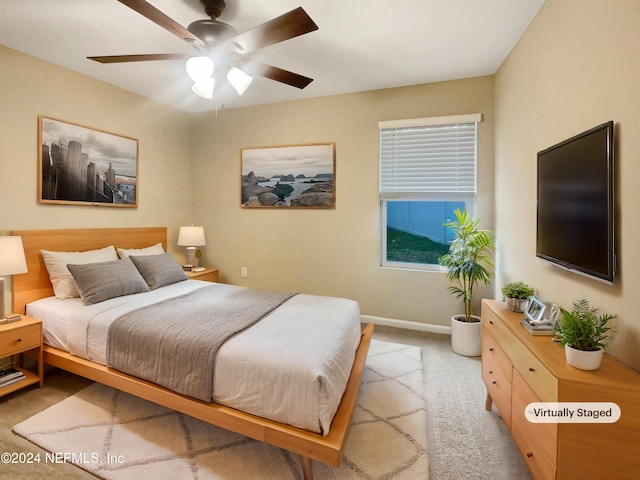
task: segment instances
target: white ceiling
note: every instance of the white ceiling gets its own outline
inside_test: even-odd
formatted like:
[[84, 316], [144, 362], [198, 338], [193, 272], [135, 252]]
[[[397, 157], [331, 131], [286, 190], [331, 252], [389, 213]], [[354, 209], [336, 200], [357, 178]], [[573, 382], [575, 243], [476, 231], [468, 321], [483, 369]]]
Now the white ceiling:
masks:
[[[86, 56], [155, 53], [196, 53], [195, 49], [152, 22], [115, 0], [1, 0], [0, 5], [0, 44], [95, 78], [187, 112], [205, 111], [223, 107], [229, 108], [479, 76], [495, 73], [543, 4], [543, 0], [226, 0], [227, 8], [219, 19], [244, 32], [301, 5], [320, 28], [316, 31], [260, 50], [251, 58], [313, 78], [313, 82], [303, 90], [258, 77], [241, 98], [229, 87], [224, 88], [218, 101], [202, 99], [191, 92], [191, 81], [186, 74], [183, 61], [142, 62], [123, 64], [102, 64], [88, 60]], [[207, 18], [198, 0], [147, 0], [153, 5], [185, 27], [195, 20]], [[46, 89], [46, 78], [41, 78], [42, 86]]]

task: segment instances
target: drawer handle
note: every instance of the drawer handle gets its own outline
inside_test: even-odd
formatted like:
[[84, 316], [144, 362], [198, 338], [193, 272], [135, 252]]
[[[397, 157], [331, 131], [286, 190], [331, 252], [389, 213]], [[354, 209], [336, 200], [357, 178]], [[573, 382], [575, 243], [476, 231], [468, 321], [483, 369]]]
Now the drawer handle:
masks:
[[531, 367], [529, 367], [529, 372], [535, 372], [535, 369]]
[[15, 341], [18, 343], [19, 343], [23, 340], [20, 338], [19, 338]]
[[491, 320], [489, 320], [489, 323], [493, 325], [495, 323]]
[[489, 351], [492, 352], [495, 350], [493, 348], [489, 348]]
[[533, 453], [529, 451], [526, 453], [526, 455], [529, 459], [530, 458], [533, 456]]
[[493, 374], [493, 371], [489, 371], [489, 374]]
[[497, 381], [492, 381], [493, 386], [494, 385], [497, 384]]

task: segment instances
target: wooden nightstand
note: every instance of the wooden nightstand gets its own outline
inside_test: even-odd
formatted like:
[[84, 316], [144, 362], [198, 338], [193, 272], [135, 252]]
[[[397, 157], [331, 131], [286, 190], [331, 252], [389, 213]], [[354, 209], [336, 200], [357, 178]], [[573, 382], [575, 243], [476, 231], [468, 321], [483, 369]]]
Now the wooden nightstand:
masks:
[[190, 279], [211, 282], [218, 282], [219, 273], [218, 269], [209, 268], [205, 268], [205, 270], [197, 272], [192, 271], [190, 272], [185, 272]]
[[[5, 324], [0, 324], [0, 358], [12, 356], [15, 369], [22, 370], [26, 378], [20, 381], [0, 388], [0, 397], [38, 382], [41, 389], [43, 386], [43, 350], [42, 321], [23, 315], [21, 320]], [[22, 368], [17, 364], [20, 356], [26, 353], [37, 361], [37, 374]]]

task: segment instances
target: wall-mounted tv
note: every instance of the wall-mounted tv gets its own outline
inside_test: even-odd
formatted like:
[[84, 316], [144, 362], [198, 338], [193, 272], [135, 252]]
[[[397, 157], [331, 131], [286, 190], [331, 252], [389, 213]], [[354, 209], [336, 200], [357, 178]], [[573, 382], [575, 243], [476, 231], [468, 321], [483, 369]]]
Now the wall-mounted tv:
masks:
[[536, 255], [565, 269], [609, 283], [613, 283], [615, 268], [614, 236], [614, 126], [611, 120], [537, 153], [537, 230]]

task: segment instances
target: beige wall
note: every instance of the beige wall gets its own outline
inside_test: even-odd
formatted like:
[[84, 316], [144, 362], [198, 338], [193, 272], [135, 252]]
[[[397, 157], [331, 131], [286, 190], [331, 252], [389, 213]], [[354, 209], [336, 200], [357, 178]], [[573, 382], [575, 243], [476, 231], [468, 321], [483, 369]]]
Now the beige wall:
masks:
[[[4, 47], [0, 46], [0, 135], [2, 145], [0, 152], [0, 231], [22, 229], [135, 226], [170, 226], [170, 238], [177, 239], [177, 225], [191, 221], [190, 144], [190, 124], [188, 115], [117, 88]], [[38, 118], [39, 114], [139, 139], [139, 207], [135, 209], [41, 204], [37, 202], [38, 132]]]
[[[379, 267], [378, 128], [378, 121], [395, 119], [482, 112], [485, 120], [479, 127], [479, 193], [478, 212], [487, 228], [493, 227], [493, 76], [473, 79], [337, 96], [241, 109], [193, 115], [193, 175], [194, 221], [205, 226], [207, 238], [205, 256], [208, 263], [220, 267], [223, 281], [250, 286], [349, 297], [359, 301], [363, 314], [423, 323], [449, 325], [451, 314], [460, 313], [460, 308], [447, 294], [445, 274], [387, 269]], [[241, 209], [240, 204], [240, 148], [335, 141], [337, 154], [336, 184], [337, 204], [333, 210], [275, 209]], [[248, 278], [240, 278], [240, 266], [248, 267]]]
[[[640, 251], [637, 247], [640, 230], [637, 213], [640, 194], [637, 183], [639, 177], [640, 129], [640, 2], [633, 0], [606, 2], [599, 0], [548, 0], [496, 75], [496, 228], [499, 235], [498, 286], [505, 281], [524, 280], [535, 286], [542, 300], [569, 308], [578, 298], [587, 298], [592, 305], [606, 312], [619, 314], [617, 338], [611, 349], [612, 354], [640, 372], [640, 357], [637, 353], [640, 337], [640, 317], [636, 309], [640, 292]], [[608, 120], [614, 120], [616, 129], [617, 211], [617, 243], [618, 271], [614, 286], [610, 286], [564, 271], [535, 258], [536, 172], [536, 152]]]

